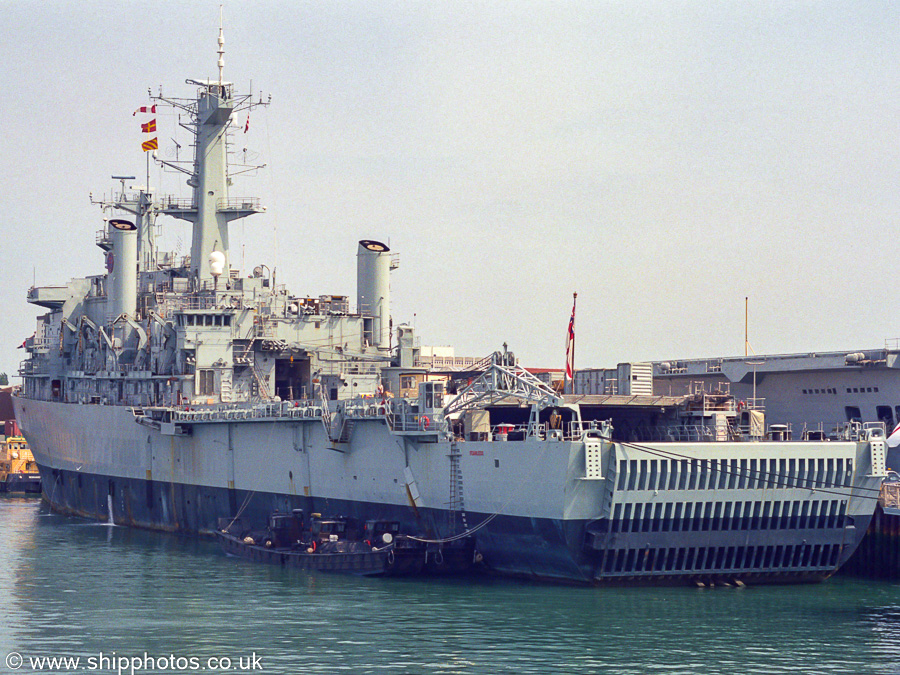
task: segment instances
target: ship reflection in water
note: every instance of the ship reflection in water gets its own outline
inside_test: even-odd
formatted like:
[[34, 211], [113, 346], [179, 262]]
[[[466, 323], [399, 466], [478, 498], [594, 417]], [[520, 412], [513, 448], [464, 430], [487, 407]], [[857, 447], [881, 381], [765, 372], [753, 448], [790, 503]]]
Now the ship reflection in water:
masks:
[[99, 654], [213, 657], [259, 655], [264, 672], [355, 673], [687, 673], [894, 673], [900, 648], [900, 584], [836, 578], [816, 585], [708, 589], [674, 588], [585, 589], [502, 581], [376, 579], [297, 572], [225, 558], [214, 542], [101, 524], [50, 514], [35, 500], [4, 498], [0, 500], [0, 585], [7, 619], [0, 626], [0, 654], [95, 656]]

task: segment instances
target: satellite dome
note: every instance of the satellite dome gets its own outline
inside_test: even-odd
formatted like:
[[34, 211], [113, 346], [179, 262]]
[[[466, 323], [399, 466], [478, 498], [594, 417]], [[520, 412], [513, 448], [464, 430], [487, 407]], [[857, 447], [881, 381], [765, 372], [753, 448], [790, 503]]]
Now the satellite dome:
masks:
[[209, 258], [210, 273], [214, 276], [219, 276], [223, 273], [225, 264], [225, 254], [219, 251], [214, 251], [210, 253]]

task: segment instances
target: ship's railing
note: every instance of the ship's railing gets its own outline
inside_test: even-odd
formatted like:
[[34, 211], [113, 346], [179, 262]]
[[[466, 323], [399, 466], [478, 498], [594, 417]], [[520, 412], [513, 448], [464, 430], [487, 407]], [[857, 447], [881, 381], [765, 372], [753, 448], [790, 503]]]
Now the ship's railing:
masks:
[[[501, 423], [491, 426], [491, 440], [498, 441], [508, 441], [523, 440], [528, 436], [529, 424], [508, 424]], [[537, 435], [542, 438], [546, 438], [547, 424], [538, 424], [536, 431]], [[572, 430], [569, 435], [571, 438], [575, 438], [576, 431]]]
[[112, 367], [106, 367], [102, 368], [98, 371], [97, 375], [102, 378], [104, 374], [113, 373], [142, 372], [146, 372], [147, 368], [144, 366], [137, 366], [134, 364], [122, 363], [124, 364], [117, 364]]
[[46, 374], [49, 370], [49, 363], [42, 360], [34, 360], [30, 359], [21, 361], [19, 365], [19, 376]]
[[56, 338], [58, 341], [58, 335], [55, 339], [50, 332], [49, 328], [46, 324], [42, 324], [33, 337], [30, 339], [31, 347], [34, 351], [48, 351]]
[[171, 268], [179, 268], [190, 267], [190, 255], [181, 256], [174, 252], [166, 252], [160, 251], [157, 255], [157, 264], [160, 269]]
[[270, 315], [260, 314], [256, 314], [253, 319], [252, 337], [275, 337], [276, 331], [276, 320]]
[[765, 410], [765, 398], [756, 397], [758, 398], [747, 398], [738, 404], [740, 409], [754, 410], [764, 412]]
[[241, 198], [239, 199], [219, 199], [217, 202], [217, 211], [261, 211], [260, 198]]
[[321, 418], [325, 414], [322, 405], [312, 401], [283, 401], [252, 405], [237, 405], [221, 404], [206, 406], [176, 406], [171, 409], [172, 422], [207, 422], [278, 419]]
[[788, 441], [793, 440], [793, 430], [792, 425], [788, 423], [789, 424], [768, 424], [764, 438], [765, 440], [780, 441]]
[[166, 309], [166, 316], [170, 316], [172, 312], [190, 310], [203, 310], [216, 308], [218, 305], [216, 297], [209, 295], [201, 295], [184, 294], [171, 297], [158, 296], [157, 306]]
[[219, 296], [219, 306], [223, 307], [239, 309], [248, 308], [253, 306], [252, 300], [245, 301], [244, 296], [240, 293], [228, 293]]
[[361, 375], [366, 375], [379, 372], [383, 362], [367, 361], [357, 361], [343, 360], [351, 357], [337, 357], [332, 360], [319, 362], [321, 366], [321, 375], [336, 375], [340, 374]]
[[[735, 439], [736, 435], [730, 427], [723, 430], [712, 425], [681, 425], [677, 426], [642, 426], [629, 431], [623, 435], [613, 434], [613, 440], [638, 443], [647, 442], [720, 442]], [[536, 437], [542, 439], [554, 438], [559, 440], [574, 441], [582, 439], [586, 433], [595, 433], [601, 430], [602, 421], [592, 420], [588, 421], [573, 421], [556, 428], [546, 423], [537, 424], [534, 430]], [[477, 440], [507, 441], [524, 440], [529, 434], [529, 424], [500, 423], [491, 426], [489, 432], [476, 433]], [[415, 418], [410, 424], [413, 429], [416, 425]]]
[[322, 420], [325, 427], [329, 434], [332, 426], [332, 414], [329, 401], [325, 394], [325, 390], [322, 386], [317, 386], [319, 400], [321, 404], [322, 412]]
[[171, 195], [162, 195], [158, 197], [158, 202], [162, 210], [166, 210], [170, 209], [177, 210], [196, 210], [198, 205], [190, 198], [178, 198]]
[[[796, 438], [791, 424], [771, 424], [767, 426], [764, 438], [768, 440], [804, 440], [817, 441], [826, 440], [863, 441], [875, 439], [882, 439], [886, 437], [886, 428], [884, 422], [868, 422], [864, 423], [852, 421], [853, 422], [839, 422], [833, 425], [825, 425], [820, 423], [817, 427], [809, 427], [804, 425], [802, 432]], [[742, 434], [747, 435], [746, 424], [739, 427]], [[826, 432], [826, 428], [831, 430]]]
[[448, 422], [443, 416], [435, 411], [420, 411], [417, 405], [404, 399], [383, 399], [375, 398], [367, 409], [366, 414], [385, 418], [388, 426], [393, 432], [416, 433], [430, 433], [448, 434]]
[[[740, 435], [734, 427], [729, 425], [699, 424], [682, 424], [678, 425], [641, 425], [629, 430], [613, 431], [614, 440], [637, 443], [654, 442], [726, 442], [740, 439]], [[600, 430], [601, 421], [588, 421], [582, 422], [574, 421], [567, 425], [562, 437], [568, 440], [576, 440], [582, 437], [586, 432]], [[545, 425], [539, 425], [539, 433], [542, 437], [547, 433], [553, 434], [554, 429], [546, 429]]]
[[[279, 401], [252, 405], [238, 404], [187, 405], [171, 407], [172, 421], [183, 422], [193, 422], [243, 420], [315, 418], [330, 419], [331, 415], [328, 406], [328, 401], [309, 400]], [[337, 409], [346, 419], [366, 419], [385, 418], [393, 408], [391, 398], [383, 401], [371, 397], [338, 402]], [[405, 414], [400, 414], [401, 426], [406, 426]]]
[[338, 409], [344, 414], [351, 417], [372, 417], [383, 416], [393, 409], [393, 405], [394, 399], [381, 399], [374, 396], [362, 396], [351, 399], [338, 402]]
[[360, 375], [378, 373], [382, 364], [380, 363], [364, 361], [359, 361], [357, 362], [346, 362], [342, 364], [341, 372], [348, 374], [362, 374]]
[[840, 423], [835, 426], [829, 437], [838, 440], [858, 441], [873, 438], [886, 438], [886, 428], [884, 422], [868, 422], [864, 423], [852, 421], [850, 422]]
[[412, 432], [417, 431], [426, 424], [419, 414], [417, 406], [414, 406], [404, 399], [387, 399], [382, 402], [379, 405], [384, 407], [386, 420], [389, 427], [392, 431], [403, 432]]
[[689, 402], [686, 409], [687, 413], [710, 415], [714, 413], [722, 413], [733, 414], [737, 411], [738, 403], [732, 398], [721, 398], [704, 394], [702, 401], [694, 402]]
[[433, 421], [428, 415], [408, 414], [390, 414], [386, 416], [388, 425], [392, 431], [399, 432], [418, 432], [429, 433], [438, 431], [441, 427], [440, 423]]
[[[259, 198], [240, 198], [238, 199], [219, 199], [216, 203], [216, 207], [218, 211], [262, 211]], [[194, 210], [198, 208], [197, 203], [192, 198], [179, 198], [169, 195], [165, 195], [158, 198], [162, 211], [171, 210], [179, 210], [183, 211]]]
[[479, 368], [475, 365], [477, 360], [473, 357], [434, 356], [423, 357], [414, 364], [415, 367], [419, 367], [437, 370], [450, 371], [469, 371], [478, 369], [483, 370], [484, 368]]
[[715, 442], [719, 440], [727, 440], [717, 433], [715, 425], [679, 425], [677, 426], [640, 426], [630, 431], [624, 440], [631, 442]]

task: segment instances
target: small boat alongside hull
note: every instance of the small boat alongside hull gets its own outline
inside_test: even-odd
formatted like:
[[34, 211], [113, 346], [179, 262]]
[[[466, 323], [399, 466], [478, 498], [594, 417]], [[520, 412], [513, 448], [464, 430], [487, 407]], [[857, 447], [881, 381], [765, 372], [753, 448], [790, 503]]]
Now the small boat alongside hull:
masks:
[[323, 518], [319, 513], [312, 513], [308, 522], [302, 509], [296, 509], [289, 512], [276, 512], [269, 515], [266, 530], [249, 530], [241, 519], [222, 519], [215, 533], [225, 553], [253, 561], [311, 571], [346, 573], [365, 576], [415, 576], [426, 573], [439, 574], [459, 573], [471, 569], [475, 555], [473, 536], [447, 543], [423, 541], [400, 534], [400, 522], [368, 519], [360, 528], [356, 519], [339, 516]]
[[368, 576], [416, 576], [423, 575], [446, 576], [471, 572], [479, 558], [473, 536], [460, 537], [449, 541], [425, 540], [400, 533], [400, 523], [396, 521], [368, 520], [359, 528], [355, 519], [340, 516], [324, 518], [318, 513], [312, 514], [308, 523], [302, 509], [295, 509], [289, 513], [277, 512], [270, 514], [266, 530], [249, 530], [241, 519], [222, 519], [215, 533], [225, 553], [253, 561], [311, 571], [336, 572]]
[[308, 571], [344, 573], [365, 576], [380, 576], [388, 573], [395, 556], [391, 548], [368, 550], [357, 549], [334, 553], [322, 552], [309, 553], [289, 548], [268, 548], [262, 545], [251, 544], [236, 536], [218, 530], [215, 535], [223, 549], [227, 554], [255, 562], [277, 565]]

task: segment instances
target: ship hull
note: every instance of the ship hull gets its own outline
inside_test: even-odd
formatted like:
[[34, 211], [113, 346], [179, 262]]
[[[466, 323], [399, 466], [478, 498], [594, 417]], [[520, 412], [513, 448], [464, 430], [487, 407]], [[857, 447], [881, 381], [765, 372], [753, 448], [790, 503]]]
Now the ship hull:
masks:
[[[262, 524], [272, 512], [302, 509], [307, 513], [318, 511], [336, 514], [359, 520], [389, 520], [401, 522], [401, 530], [420, 531], [424, 523], [446, 520], [448, 512], [431, 509], [419, 510], [418, 514], [410, 507], [371, 502], [313, 498], [300, 495], [266, 493], [89, 474], [41, 467], [46, 487], [43, 496], [54, 511], [64, 514], [140, 528], [195, 535], [212, 535], [220, 518], [239, 517], [245, 522]], [[491, 567], [509, 575], [567, 582], [590, 582], [591, 566], [581, 569], [573, 562], [568, 540], [582, 535], [586, 521], [560, 521], [505, 516], [493, 518], [490, 526], [478, 532], [478, 551], [491, 558]], [[469, 524], [475, 525], [488, 518], [490, 514], [466, 513]]]
[[[55, 511], [93, 519], [131, 526], [192, 534], [211, 534], [221, 518], [240, 517], [247, 523], [264, 524], [271, 512], [298, 509], [357, 518], [399, 521], [403, 530], [440, 538], [491, 520], [477, 532], [478, 551], [490, 557], [492, 568], [505, 574], [564, 582], [591, 582], [592, 563], [581, 552], [586, 518], [565, 518], [563, 498], [571, 443], [538, 443], [529, 453], [533, 461], [522, 467], [515, 444], [478, 444], [480, 449], [466, 449], [461, 460], [467, 501], [464, 509], [449, 509], [450, 462], [447, 443], [412, 443], [391, 435], [382, 420], [359, 424], [349, 445], [329, 444], [320, 419], [281, 424], [269, 422], [195, 425], [191, 436], [166, 436], [136, 424], [134, 416], [126, 407], [65, 404], [16, 398], [17, 411], [27, 437], [35, 440], [33, 451], [41, 471], [45, 498]], [[537, 477], [555, 483], [554, 488], [532, 492], [531, 485]], [[478, 508], [478, 502], [493, 508]]]
[[[489, 569], [508, 575], [560, 582], [602, 584], [767, 583], [817, 581], [828, 577], [850, 556], [864, 534], [875, 500], [848, 501], [842, 514], [801, 531], [785, 527], [753, 532], [737, 523], [717, 529], [653, 512], [656, 524], [616, 523], [615, 503], [644, 501], [648, 506], [657, 498], [639, 476], [632, 487], [611, 469], [604, 480], [584, 480], [585, 444], [560, 441], [459, 443], [457, 466], [466, 500], [462, 508], [448, 508], [451, 498], [452, 444], [406, 439], [392, 435], [381, 419], [359, 423], [349, 444], [328, 444], [320, 420], [194, 424], [189, 435], [167, 435], [140, 425], [126, 407], [64, 404], [16, 398], [17, 414], [41, 470], [44, 496], [55, 511], [124, 525], [193, 534], [212, 533], [221, 518], [241, 517], [245, 522], [263, 524], [271, 512], [301, 509], [356, 518], [400, 521], [403, 530], [439, 537], [474, 529], [478, 549]], [[663, 494], [669, 500], [697, 499], [696, 492]], [[611, 466], [640, 462], [622, 454]], [[716, 451], [730, 444], [707, 444]]]
[[[55, 489], [44, 492], [44, 498], [56, 512], [115, 524], [162, 531], [204, 535], [213, 534], [216, 518], [238, 516], [247, 522], [264, 523], [271, 512], [296, 508], [312, 513], [318, 500], [295, 495], [231, 491], [194, 485], [157, 483], [110, 476], [96, 476], [42, 468], [44, 485], [56, 485]], [[778, 570], [699, 569], [692, 573], [668, 573], [663, 569], [636, 569], [629, 573], [595, 576], [595, 562], [587, 561], [580, 567], [573, 566], [569, 542], [583, 536], [587, 521], [555, 521], [505, 517], [478, 538], [478, 549], [489, 562], [489, 568], [510, 576], [568, 583], [586, 583], [608, 585], [682, 585], [686, 583], [728, 583], [738, 579], [747, 584], [810, 583], [823, 581], [833, 574], [858, 546], [861, 536], [844, 542], [837, 559], [826, 558], [820, 569]], [[404, 527], [417, 527], [417, 519], [409, 517], [408, 508], [397, 508], [375, 503], [328, 500], [334, 512], [362, 520], [376, 514], [379, 519], [401, 520]], [[669, 538], [654, 543], [653, 551], [685, 547], [682, 539]], [[469, 513], [467, 519], [476, 524], [487, 518], [490, 514]], [[636, 548], [611, 548], [605, 554], [614, 560], [618, 550], [640, 550]], [[793, 536], [771, 541], [796, 541]], [[111, 500], [107, 497], [111, 484], [114, 494]], [[436, 519], [445, 514], [427, 514]], [[559, 570], [570, 570], [562, 576]], [[153, 495], [161, 495], [158, 503]]]

